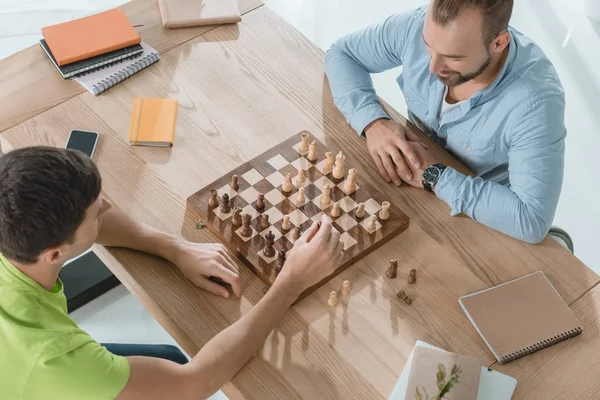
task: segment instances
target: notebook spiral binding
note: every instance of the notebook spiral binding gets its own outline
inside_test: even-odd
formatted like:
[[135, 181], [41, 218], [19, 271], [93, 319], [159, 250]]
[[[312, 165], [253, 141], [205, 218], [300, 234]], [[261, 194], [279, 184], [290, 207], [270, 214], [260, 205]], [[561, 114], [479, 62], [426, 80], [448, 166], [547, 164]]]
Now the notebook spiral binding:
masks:
[[501, 362], [502, 364], [510, 362], [523, 357], [527, 355], [548, 347], [581, 334], [582, 330], [581, 328], [577, 328], [559, 335], [527, 347], [516, 352], [509, 354], [506, 356], [502, 357]]
[[158, 61], [160, 57], [158, 53], [156, 52], [143, 57], [138, 60], [132, 65], [113, 74], [94, 85], [93, 86], [94, 95], [98, 95], [139, 72], [154, 63]]
[[74, 80], [81, 77], [85, 76], [120, 63], [137, 58], [139, 54], [132, 55], [115, 59], [109, 63], [98, 66], [90, 67], [86, 68], [81, 72], [67, 79]]

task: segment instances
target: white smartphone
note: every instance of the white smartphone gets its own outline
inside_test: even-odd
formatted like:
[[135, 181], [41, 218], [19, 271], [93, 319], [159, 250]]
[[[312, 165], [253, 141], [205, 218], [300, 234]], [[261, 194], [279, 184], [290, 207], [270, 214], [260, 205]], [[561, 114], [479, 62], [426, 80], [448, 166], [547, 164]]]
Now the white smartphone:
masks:
[[99, 136], [98, 133], [89, 131], [79, 130], [71, 130], [66, 146], [67, 149], [73, 149], [78, 150], [86, 154], [91, 158], [95, 151]]

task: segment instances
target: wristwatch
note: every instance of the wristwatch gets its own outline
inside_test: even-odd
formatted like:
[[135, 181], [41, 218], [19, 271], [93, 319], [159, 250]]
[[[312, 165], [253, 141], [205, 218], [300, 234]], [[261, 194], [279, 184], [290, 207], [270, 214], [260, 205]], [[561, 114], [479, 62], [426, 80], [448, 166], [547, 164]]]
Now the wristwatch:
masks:
[[433, 192], [433, 188], [438, 182], [441, 177], [443, 172], [447, 167], [447, 166], [437, 163], [439, 164], [434, 164], [426, 168], [423, 173], [422, 178], [422, 183], [425, 190], [429, 192]]

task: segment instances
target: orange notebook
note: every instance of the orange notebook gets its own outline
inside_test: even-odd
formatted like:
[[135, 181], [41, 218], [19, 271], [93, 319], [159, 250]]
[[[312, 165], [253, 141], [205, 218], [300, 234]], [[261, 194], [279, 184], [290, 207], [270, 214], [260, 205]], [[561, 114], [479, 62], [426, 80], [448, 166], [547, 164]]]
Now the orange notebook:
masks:
[[140, 43], [141, 39], [121, 9], [117, 8], [79, 19], [42, 28], [42, 33], [45, 40], [59, 66], [83, 60]]
[[178, 101], [174, 99], [150, 98], [140, 98], [136, 97], [134, 100], [131, 119], [129, 135], [129, 141], [130, 145], [154, 146], [159, 147], [172, 147], [174, 140]]

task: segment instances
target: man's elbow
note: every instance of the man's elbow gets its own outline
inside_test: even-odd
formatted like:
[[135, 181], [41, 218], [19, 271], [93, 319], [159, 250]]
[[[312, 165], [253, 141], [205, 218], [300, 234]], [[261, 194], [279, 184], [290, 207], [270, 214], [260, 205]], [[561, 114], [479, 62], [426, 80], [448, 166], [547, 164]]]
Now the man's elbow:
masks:
[[521, 222], [521, 227], [520, 232], [513, 236], [518, 239], [531, 244], [538, 244], [542, 242], [547, 235], [549, 231], [551, 226], [551, 222], [547, 222], [541, 217], [533, 213], [529, 213], [530, 215], [525, 216]]

